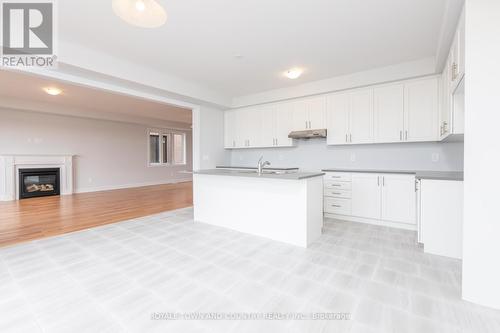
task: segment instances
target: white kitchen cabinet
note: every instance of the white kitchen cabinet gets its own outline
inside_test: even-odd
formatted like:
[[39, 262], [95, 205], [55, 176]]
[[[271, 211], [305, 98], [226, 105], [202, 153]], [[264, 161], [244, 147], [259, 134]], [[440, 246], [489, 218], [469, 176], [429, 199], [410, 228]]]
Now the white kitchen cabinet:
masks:
[[280, 104], [275, 107], [274, 113], [274, 128], [275, 146], [282, 147], [288, 147], [293, 146], [293, 140], [287, 137], [292, 130], [292, 115], [291, 111], [286, 104]]
[[349, 126], [350, 100], [350, 93], [341, 93], [339, 94], [334, 94], [329, 96], [327, 100], [327, 145], [348, 144]]
[[458, 85], [460, 81], [463, 77], [465, 72], [465, 31], [464, 10], [462, 12], [454, 37], [450, 52], [451, 63], [450, 70], [450, 79], [451, 87], [450, 89], [452, 93]]
[[351, 210], [353, 216], [374, 219], [380, 219], [381, 215], [380, 177], [378, 174], [370, 173], [353, 173], [351, 183]]
[[276, 123], [276, 111], [277, 107], [274, 105], [269, 106], [263, 106], [260, 112], [261, 122], [261, 145], [264, 147], [270, 147], [275, 146], [276, 140], [276, 135], [275, 131]]
[[322, 129], [326, 128], [326, 97], [324, 96], [309, 98], [306, 102], [307, 111], [309, 124], [309, 129]]
[[351, 106], [349, 118], [349, 143], [354, 144], [372, 143], [374, 137], [373, 133], [374, 129], [373, 124], [374, 124], [373, 103], [373, 89], [364, 89], [355, 91], [350, 94], [351, 100]]
[[415, 183], [415, 177], [412, 175], [384, 174], [380, 176], [381, 178], [381, 219], [389, 221], [411, 224], [415, 224], [416, 222], [415, 214], [416, 208]]
[[375, 141], [384, 143], [393, 142], [399, 142], [403, 141], [403, 135], [405, 122], [404, 109], [404, 84], [394, 84], [377, 88], [374, 89], [374, 113]]
[[290, 103], [292, 107], [293, 111], [292, 118], [293, 126], [293, 130], [297, 131], [313, 129], [322, 129], [326, 127], [326, 96], [318, 96], [320, 97], [315, 97], [297, 101]]
[[424, 179], [420, 181], [419, 192], [419, 240], [424, 244], [424, 252], [444, 256], [460, 259], [462, 258], [462, 239], [463, 217], [463, 181], [439, 180], [432, 180]]
[[417, 200], [414, 174], [406, 174], [346, 172], [326, 172], [324, 179], [324, 211], [327, 217], [330, 217], [380, 225], [384, 225], [412, 230], [416, 230], [416, 206]]
[[369, 143], [373, 142], [373, 89], [363, 89], [350, 92], [335, 94], [329, 96], [327, 102], [327, 144], [333, 145], [336, 144], [354, 144]]
[[439, 115], [438, 88], [438, 81], [437, 77], [432, 77], [406, 83], [404, 87], [405, 91], [404, 97], [405, 103], [405, 122], [404, 141], [414, 142], [423, 141], [437, 141], [439, 136], [438, 129]]
[[276, 105], [266, 106], [261, 109], [262, 132], [261, 141], [261, 147], [286, 147], [293, 146], [293, 140], [287, 137], [292, 129], [292, 112], [288, 104], [274, 104]]
[[235, 138], [236, 130], [236, 121], [235, 112], [234, 110], [232, 111], [226, 111], [224, 114], [224, 147], [227, 148], [235, 148], [236, 146], [236, 136]]

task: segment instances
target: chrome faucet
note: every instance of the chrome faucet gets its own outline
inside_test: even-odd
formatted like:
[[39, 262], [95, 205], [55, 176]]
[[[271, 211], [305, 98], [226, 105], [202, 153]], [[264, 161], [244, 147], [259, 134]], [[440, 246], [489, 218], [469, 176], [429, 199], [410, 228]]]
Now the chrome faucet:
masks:
[[261, 156], [258, 162], [257, 169], [258, 175], [262, 175], [262, 171], [265, 166], [268, 166], [272, 164], [268, 161], [262, 162], [263, 158], [263, 156]]

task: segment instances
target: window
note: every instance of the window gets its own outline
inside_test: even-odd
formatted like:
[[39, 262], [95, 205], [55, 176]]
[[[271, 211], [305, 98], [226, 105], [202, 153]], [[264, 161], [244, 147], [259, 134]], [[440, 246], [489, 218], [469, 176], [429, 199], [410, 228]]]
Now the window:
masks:
[[170, 130], [152, 131], [149, 131], [149, 165], [153, 166], [172, 165], [182, 165], [186, 164], [186, 134], [181, 132]]
[[149, 136], [149, 160], [150, 164], [156, 164], [160, 163], [160, 149], [159, 134], [157, 133], [150, 133]]
[[170, 138], [169, 140], [170, 135], [169, 134], [165, 134], [163, 135], [162, 136], [162, 144], [163, 150], [162, 159], [162, 163], [166, 164], [169, 163], [170, 154], [169, 152], [169, 148]]
[[185, 134], [173, 134], [173, 164], [185, 164]]

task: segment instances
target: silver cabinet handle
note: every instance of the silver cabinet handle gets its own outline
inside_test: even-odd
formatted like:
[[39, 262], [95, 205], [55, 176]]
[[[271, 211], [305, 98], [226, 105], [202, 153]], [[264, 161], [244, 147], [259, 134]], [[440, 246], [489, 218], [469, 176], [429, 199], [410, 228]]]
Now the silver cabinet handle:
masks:
[[409, 140], [408, 139], [408, 130], [405, 130], [405, 141]]
[[340, 207], [338, 208], [343, 207], [341, 205], [331, 204], [332, 207]]
[[307, 130], [308, 127], [308, 123], [309, 122], [305, 121], [305, 126]]
[[402, 141], [402, 130], [400, 130], [400, 141]]
[[279, 144], [279, 142], [277, 138], [276, 139], [276, 146], [280, 145]]
[[332, 194], [339, 195], [341, 195], [341, 193], [337, 192], [332, 192]]
[[348, 142], [348, 134], [346, 134], [346, 138], [345, 141]]
[[331, 184], [331, 186], [335, 187], [339, 187], [342, 185], [338, 184]]
[[352, 134], [349, 134], [350, 141], [352, 144]]
[[380, 186], [380, 176], [377, 176], [377, 186]]
[[329, 177], [333, 178], [341, 178], [341, 176], [337, 176], [332, 175], [332, 176]]
[[383, 176], [382, 179], [382, 186], [385, 187], [385, 176]]

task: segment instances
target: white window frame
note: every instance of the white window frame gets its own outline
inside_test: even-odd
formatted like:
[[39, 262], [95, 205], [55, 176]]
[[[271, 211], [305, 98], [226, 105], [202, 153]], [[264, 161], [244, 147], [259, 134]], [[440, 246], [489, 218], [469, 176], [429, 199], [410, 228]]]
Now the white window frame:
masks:
[[[187, 158], [186, 154], [187, 152], [186, 143], [187, 141], [186, 136], [187, 136], [186, 132], [177, 130], [169, 129], [157, 129], [151, 128], [147, 130], [147, 163], [148, 167], [171, 167], [187, 165]], [[183, 156], [184, 158], [183, 163], [173, 163], [173, 146], [174, 142], [173, 137], [174, 134], [178, 134], [183, 136]], [[159, 135], [159, 163], [150, 162], [151, 153], [150, 146], [150, 135]], [[164, 136], [168, 137], [168, 153], [169, 158], [167, 162], [163, 162], [164, 158], [164, 145], [163, 140]]]

